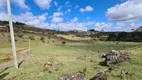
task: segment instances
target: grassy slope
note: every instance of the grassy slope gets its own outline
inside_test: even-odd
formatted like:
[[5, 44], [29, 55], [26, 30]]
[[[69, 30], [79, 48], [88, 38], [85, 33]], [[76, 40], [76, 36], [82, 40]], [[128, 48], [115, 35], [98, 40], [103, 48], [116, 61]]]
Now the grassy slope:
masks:
[[[26, 61], [22, 64], [18, 70], [14, 70], [16, 69], [14, 67], [10, 68], [4, 72], [2, 73], [0, 73], [0, 78], [3, 74], [4, 78], [2, 79], [21, 80], [57, 80], [57, 78], [63, 74], [78, 72], [83, 70], [83, 68], [87, 68], [87, 71], [84, 73], [90, 78], [91, 78], [99, 71], [105, 69], [107, 69], [108, 68], [103, 66], [97, 65], [104, 59], [99, 58], [99, 57], [102, 53], [107, 52], [110, 50], [115, 49], [123, 51], [130, 51], [133, 53], [132, 56], [133, 60], [129, 63], [122, 63], [121, 66], [116, 67], [112, 73], [115, 74], [119, 74], [121, 70], [133, 72], [136, 72], [136, 76], [132, 77], [126, 77], [122, 79], [125, 80], [141, 80], [142, 78], [142, 67], [141, 69], [142, 63], [142, 58], [141, 60], [142, 55], [141, 52], [142, 48], [141, 43], [120, 42], [118, 45], [117, 42], [105, 42], [85, 43], [73, 43], [67, 42], [67, 44], [66, 45], [62, 45], [58, 42], [53, 44], [53, 43], [48, 44], [46, 43], [41, 43], [41, 41], [37, 41], [31, 41], [32, 52], [29, 54], [34, 57], [30, 60]], [[57, 62], [61, 62], [65, 65], [64, 66], [59, 68], [59, 71], [49, 74], [48, 71], [42, 71], [46, 68], [43, 67], [44, 63], [48, 62], [49, 61], [53, 61], [54, 64], [59, 63]], [[11, 47], [10, 43], [1, 43], [0, 48], [1, 55], [4, 54], [8, 54], [6, 53], [11, 52]], [[28, 42], [17, 42], [17, 49], [28, 47]], [[76, 57], [80, 56], [84, 56], [85, 55], [87, 56], [87, 60], [77, 60]], [[121, 80], [120, 78], [116, 78], [111, 76], [111, 74], [110, 73], [109, 80]], [[53, 66], [53, 67], [48, 70], [55, 68], [54, 67], [56, 66], [54, 65]], [[39, 36], [37, 36], [37, 39], [39, 39]], [[93, 60], [93, 62], [90, 62], [90, 60]], [[97, 52], [100, 51], [100, 53]], [[4, 75], [4, 74], [8, 74], [6, 75]]]

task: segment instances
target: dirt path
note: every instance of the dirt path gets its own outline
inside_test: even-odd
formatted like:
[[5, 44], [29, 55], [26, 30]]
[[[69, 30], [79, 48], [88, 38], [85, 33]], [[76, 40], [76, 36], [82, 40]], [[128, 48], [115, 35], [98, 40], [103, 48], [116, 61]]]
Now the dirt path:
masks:
[[[32, 57], [28, 55], [29, 51], [29, 49], [21, 49], [23, 50], [18, 50], [17, 53], [19, 55], [18, 62], [19, 66], [23, 61], [33, 58]], [[0, 69], [4, 69], [10, 67], [12, 67], [14, 64], [13, 60], [9, 60], [11, 61], [6, 62], [8, 63], [0, 64]]]

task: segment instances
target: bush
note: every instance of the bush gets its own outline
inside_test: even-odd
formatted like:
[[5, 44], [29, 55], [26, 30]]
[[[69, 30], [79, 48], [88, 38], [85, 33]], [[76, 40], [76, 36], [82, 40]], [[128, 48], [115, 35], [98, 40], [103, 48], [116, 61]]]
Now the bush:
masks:
[[42, 37], [39, 39], [44, 43], [45, 43], [45, 39], [46, 38]]
[[63, 41], [62, 44], [65, 45], [66, 43], [67, 42]]
[[33, 36], [29, 36], [30, 41], [31, 40], [35, 40], [35, 36], [31, 35]]

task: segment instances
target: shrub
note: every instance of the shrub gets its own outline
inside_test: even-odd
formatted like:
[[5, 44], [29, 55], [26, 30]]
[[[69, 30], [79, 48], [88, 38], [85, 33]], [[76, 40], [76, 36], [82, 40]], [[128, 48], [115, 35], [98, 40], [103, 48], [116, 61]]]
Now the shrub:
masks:
[[46, 38], [42, 37], [39, 39], [44, 43], [45, 43], [45, 39]]
[[63, 41], [62, 44], [65, 45], [66, 43], [67, 42]]
[[33, 36], [29, 36], [30, 41], [31, 40], [35, 40], [35, 36], [31, 35]]

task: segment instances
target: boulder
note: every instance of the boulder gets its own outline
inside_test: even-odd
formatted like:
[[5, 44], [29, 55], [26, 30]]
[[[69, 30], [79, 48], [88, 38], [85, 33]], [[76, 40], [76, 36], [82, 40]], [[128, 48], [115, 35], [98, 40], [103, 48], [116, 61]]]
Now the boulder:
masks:
[[102, 55], [101, 57], [106, 59], [105, 60], [103, 63], [105, 63], [103, 64], [109, 66], [111, 64], [119, 64], [121, 62], [130, 61], [130, 57], [129, 54], [131, 53], [127, 52], [122, 52], [114, 50], [111, 50], [111, 51], [107, 53]]
[[111, 73], [112, 69], [113, 68], [109, 68], [109, 69], [98, 72], [91, 80], [107, 80], [108, 74], [109, 73]]
[[50, 62], [48, 62], [44, 64], [44, 67], [48, 68], [52, 66], [52, 63]]
[[90, 80], [107, 80], [107, 75], [105, 73], [101, 72], [100, 72], [95, 75], [97, 76], [95, 76]]
[[64, 64], [60, 62], [55, 65], [58, 67], [64, 66]]

